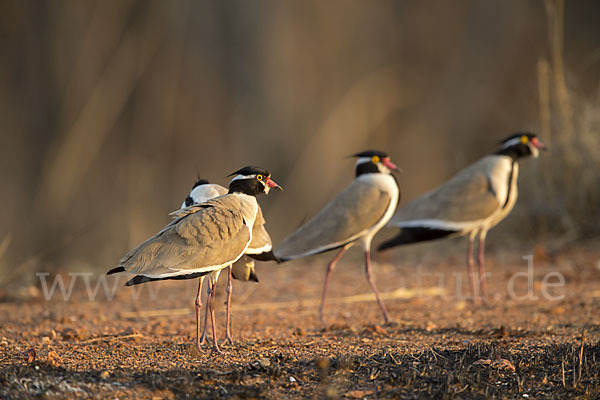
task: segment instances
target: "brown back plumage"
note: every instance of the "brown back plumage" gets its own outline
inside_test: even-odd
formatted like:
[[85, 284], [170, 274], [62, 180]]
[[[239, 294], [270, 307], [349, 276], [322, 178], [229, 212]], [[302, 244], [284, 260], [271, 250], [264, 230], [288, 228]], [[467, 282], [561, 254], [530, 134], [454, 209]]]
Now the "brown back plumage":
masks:
[[282, 260], [289, 260], [335, 248], [358, 239], [368, 230], [374, 226], [384, 215], [390, 203], [390, 196], [379, 188], [368, 181], [359, 179], [355, 179], [347, 188], [304, 225], [286, 239], [275, 251], [275, 255]]
[[228, 195], [174, 212], [175, 219], [159, 232], [132, 250], [120, 261], [119, 266], [132, 273], [154, 277], [196, 272], [209, 272], [229, 263], [236, 261], [243, 254], [250, 240], [250, 232], [248, 227], [253, 225], [256, 215], [256, 200], [250, 196]]
[[402, 226], [402, 223], [419, 220], [438, 220], [450, 222], [468, 222], [486, 219], [498, 211], [501, 205], [491, 184], [491, 176], [499, 166], [497, 157], [485, 157], [460, 172], [443, 185], [425, 194], [397, 209], [387, 226]]

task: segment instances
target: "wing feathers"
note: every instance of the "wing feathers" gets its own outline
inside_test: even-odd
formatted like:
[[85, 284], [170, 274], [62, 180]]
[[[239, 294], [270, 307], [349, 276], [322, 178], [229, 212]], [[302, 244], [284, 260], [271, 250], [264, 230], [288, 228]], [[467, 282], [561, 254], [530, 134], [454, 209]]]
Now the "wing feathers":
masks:
[[250, 219], [250, 227], [254, 222], [256, 210], [251, 204], [246, 204], [237, 196], [232, 195], [218, 198], [197, 206], [189, 207], [161, 231], [128, 253], [118, 265], [128, 272], [155, 278], [203, 273], [219, 269], [237, 260], [243, 253], [249, 244], [251, 236], [245, 220]]
[[412, 226], [411, 221], [439, 221], [436, 225], [447, 223], [456, 223], [460, 224], [475, 221], [485, 220], [494, 214], [501, 206], [496, 194], [497, 190], [492, 187], [490, 179], [491, 172], [499, 161], [492, 158], [486, 157], [460, 172], [445, 184], [399, 208], [389, 222], [387, 226]]
[[286, 239], [274, 252], [276, 256], [282, 260], [288, 260], [330, 250], [344, 245], [361, 237], [383, 217], [391, 201], [390, 195], [378, 187], [365, 180], [355, 179], [347, 188], [304, 225]]

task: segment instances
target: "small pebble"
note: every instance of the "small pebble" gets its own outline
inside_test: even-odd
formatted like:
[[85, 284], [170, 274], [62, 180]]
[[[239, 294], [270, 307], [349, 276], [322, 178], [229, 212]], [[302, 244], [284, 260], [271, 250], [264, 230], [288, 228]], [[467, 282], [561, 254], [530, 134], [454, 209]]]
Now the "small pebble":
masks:
[[263, 358], [258, 361], [260, 366], [264, 368], [269, 367], [270, 365], [270, 361], [268, 359], [264, 358]]

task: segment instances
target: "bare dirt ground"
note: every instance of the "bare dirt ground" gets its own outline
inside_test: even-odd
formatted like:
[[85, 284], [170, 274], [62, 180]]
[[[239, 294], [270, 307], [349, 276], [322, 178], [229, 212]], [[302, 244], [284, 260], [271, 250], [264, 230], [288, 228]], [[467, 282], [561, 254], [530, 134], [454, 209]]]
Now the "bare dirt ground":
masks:
[[[461, 260], [441, 260], [425, 267], [390, 262], [389, 258], [378, 257], [374, 265], [377, 282], [394, 323], [385, 326], [365, 280], [357, 253], [341, 261], [333, 275], [324, 323], [317, 321], [316, 312], [327, 257], [276, 266], [264, 264], [258, 267], [260, 284], [234, 282], [233, 315], [234, 345], [222, 345], [222, 354], [214, 354], [207, 345], [201, 353], [195, 349], [193, 301], [197, 281], [153, 283], [133, 288], [122, 287], [126, 277], [108, 279], [109, 296], [101, 286], [92, 302], [98, 276], [88, 276], [90, 287], [86, 288], [84, 276], [74, 276], [73, 292], [65, 301], [58, 286], [48, 302], [41, 285], [20, 295], [3, 293], [0, 304], [0, 398], [394, 398], [524, 398], [600, 398], [600, 252], [576, 248], [550, 257], [539, 251], [531, 271], [518, 254], [488, 257], [490, 305], [473, 307], [463, 296], [468, 292], [466, 270]], [[217, 302], [219, 336], [224, 335], [224, 294], [221, 286]], [[46, 281], [50, 288], [55, 277], [48, 275]], [[70, 281], [65, 274], [65, 290], [69, 289]]]

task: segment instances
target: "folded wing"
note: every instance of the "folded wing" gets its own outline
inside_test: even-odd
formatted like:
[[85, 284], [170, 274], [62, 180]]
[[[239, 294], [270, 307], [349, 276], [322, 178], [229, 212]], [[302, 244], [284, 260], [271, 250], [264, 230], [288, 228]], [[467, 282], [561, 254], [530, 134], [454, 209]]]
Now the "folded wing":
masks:
[[309, 221], [286, 239], [274, 252], [276, 256], [282, 260], [288, 260], [319, 253], [339, 247], [358, 239], [384, 216], [391, 200], [389, 194], [366, 181], [356, 179], [340, 194]]
[[481, 163], [477, 163], [458, 174], [445, 184], [398, 209], [387, 225], [400, 227], [415, 226], [422, 226], [453, 229], [459, 227], [463, 224], [487, 219], [496, 212], [501, 206], [492, 185], [486, 166]]
[[226, 196], [184, 209], [177, 213], [175, 219], [158, 233], [150, 238], [128, 253], [120, 262], [118, 268], [136, 274], [155, 278], [209, 272], [235, 261], [242, 255], [250, 241], [251, 236], [241, 208], [238, 199]]

